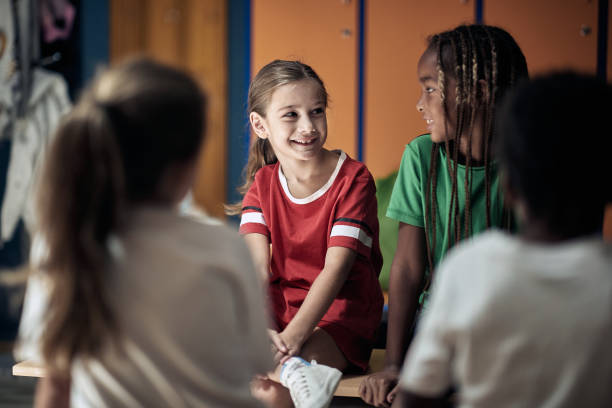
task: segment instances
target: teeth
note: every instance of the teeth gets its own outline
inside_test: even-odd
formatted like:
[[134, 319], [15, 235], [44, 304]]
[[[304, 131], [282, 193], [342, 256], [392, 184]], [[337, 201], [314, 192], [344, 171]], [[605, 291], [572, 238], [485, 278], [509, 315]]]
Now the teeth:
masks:
[[428, 124], [432, 124], [433, 122], [433, 120], [429, 119], [427, 119], [426, 122]]

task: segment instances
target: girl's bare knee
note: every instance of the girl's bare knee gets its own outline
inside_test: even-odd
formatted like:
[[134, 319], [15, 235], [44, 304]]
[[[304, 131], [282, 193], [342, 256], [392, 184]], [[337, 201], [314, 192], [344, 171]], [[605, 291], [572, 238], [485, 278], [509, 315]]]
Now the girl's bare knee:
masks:
[[343, 371], [347, 368], [348, 362], [343, 354], [336, 344], [333, 338], [323, 329], [317, 327], [303, 346], [301, 356], [308, 361], [313, 359], [320, 363], [331, 366], [340, 370]]

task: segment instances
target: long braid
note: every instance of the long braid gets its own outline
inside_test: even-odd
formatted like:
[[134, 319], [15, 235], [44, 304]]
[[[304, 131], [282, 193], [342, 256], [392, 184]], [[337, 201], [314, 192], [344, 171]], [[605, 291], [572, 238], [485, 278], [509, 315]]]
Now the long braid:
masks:
[[[429, 288], [433, 274], [434, 268], [434, 261], [433, 257], [436, 246], [437, 238], [437, 173], [439, 150], [439, 144], [434, 144], [431, 149], [430, 162], [430, 166], [427, 183], [428, 187], [426, 191], [426, 205], [425, 228], [427, 252], [429, 268], [430, 272], [425, 282], [423, 291], [425, 291]], [[442, 37], [436, 34], [430, 41], [430, 47], [435, 46], [437, 58], [438, 87], [440, 92], [442, 106], [444, 110], [445, 118], [449, 116], [446, 103], [446, 78], [441, 64], [442, 58]], [[448, 147], [448, 140], [445, 144], [448, 158], [449, 145]], [[445, 119], [445, 132], [448, 132], [448, 124]], [[447, 159], [447, 167], [451, 173], [450, 164]], [[431, 227], [431, 235], [429, 231]]]
[[[517, 76], [518, 64], [514, 61], [518, 60], [517, 56], [517, 52], [511, 47], [509, 47], [512, 61], [511, 65], [509, 83], [510, 86], [514, 86], [516, 82]], [[504, 205], [503, 210], [503, 215], [502, 213], [504, 228], [509, 231], [512, 227], [512, 214], [510, 210], [507, 205]]]
[[[425, 202], [426, 202], [425, 221], [425, 226], [426, 244], [430, 276], [434, 266], [433, 255], [436, 246], [437, 232], [436, 222], [437, 208], [437, 197], [436, 193], [437, 185], [437, 161], [438, 145], [434, 144], [431, 150], [430, 161], [431, 165], [429, 169]], [[441, 61], [441, 50], [439, 36], [433, 36], [430, 42], [430, 47], [435, 44], [437, 48], [436, 50], [438, 57], [438, 72], [442, 72], [439, 61]], [[439, 75], [439, 87], [442, 100], [444, 100], [444, 89], [441, 84]], [[424, 288], [427, 289], [430, 281], [428, 279], [425, 284]], [[430, 233], [430, 228], [432, 232]]]
[[[471, 149], [467, 149], [465, 184], [464, 182], [465, 195], [465, 216], [464, 237], [466, 238], [471, 235], [471, 212], [472, 214], [471, 203], [472, 175], [471, 161], [472, 157], [472, 153]], [[476, 46], [472, 32], [472, 30], [468, 28], [467, 32], [470, 41], [471, 49], [477, 52], [472, 53], [471, 91], [469, 95], [468, 104], [471, 102], [475, 104], [477, 100], [478, 84], [478, 70], [479, 66], [478, 61], [478, 53], [479, 47]], [[472, 107], [470, 110], [470, 114], [468, 138], [468, 146], [472, 146], [474, 124], [477, 110]]]
[[[449, 115], [446, 95], [446, 91], [448, 83], [442, 65], [443, 58], [442, 51], [442, 45], [444, 38], [440, 37], [438, 45], [438, 60], [437, 64], [438, 80], [438, 84], [441, 94], [441, 102], [444, 110], [445, 120], [445, 133], [448, 134], [448, 121], [447, 119]], [[456, 177], [457, 163], [450, 160], [450, 150], [449, 141], [445, 140], [446, 158], [446, 163], [449, 173], [451, 174], [453, 190], [451, 194], [451, 199], [449, 217], [447, 223], [447, 234], [450, 234], [454, 204], [456, 197]], [[451, 43], [452, 45], [452, 38], [450, 38]], [[451, 244], [449, 240], [449, 247]]]
[[455, 57], [458, 62], [460, 57], [460, 63], [457, 64], [461, 72], [461, 76], [457, 75], [458, 80], [456, 82], [456, 95], [457, 125], [455, 131], [453, 161], [455, 161], [453, 190], [454, 200], [454, 206], [452, 209], [454, 221], [454, 240], [453, 245], [459, 242], [461, 238], [461, 221], [459, 208], [459, 196], [458, 175], [460, 147], [462, 142], [464, 124], [466, 114], [465, 110], [467, 109], [469, 114], [469, 102], [471, 91], [469, 64], [471, 60], [471, 50], [467, 45], [466, 38], [464, 34], [466, 27], [461, 27], [454, 32], [459, 36], [458, 41], [460, 48], [455, 47]]
[[[438, 61], [436, 67], [438, 75], [438, 87], [440, 91], [441, 103], [443, 107], [445, 118], [444, 127], [445, 125], [445, 134], [449, 133], [448, 132], [448, 123], [447, 119], [449, 114], [448, 109], [446, 102], [446, 76], [443, 69], [442, 64], [443, 57], [442, 52], [442, 44], [443, 40], [440, 36], [438, 40], [437, 49]], [[449, 157], [449, 144], [448, 139], [445, 142], [445, 149], [447, 158]], [[453, 174], [451, 164], [448, 160], [446, 160], [447, 167], [450, 174]]]
[[[455, 233], [451, 234], [451, 230], [453, 223], [453, 218], [455, 201], [456, 183], [456, 161], [451, 160], [454, 156], [454, 144], [453, 147], [453, 156], [450, 152], [450, 142], [447, 137], [445, 141], [446, 155], [446, 162], [451, 179], [451, 187], [452, 185], [450, 204], [450, 209], [447, 221], [447, 235], [453, 238]], [[443, 101], [445, 108], [445, 134], [448, 134], [448, 119], [449, 113], [447, 109], [447, 105], [446, 100]], [[456, 55], [455, 49], [457, 44], [449, 34], [448, 42], [449, 41]], [[455, 60], [457, 65], [456, 70], [460, 71], [460, 64], [457, 60], [455, 55]], [[453, 246], [451, 241], [449, 238], [448, 247]], [[443, 68], [439, 70], [443, 72]], [[440, 53], [440, 58], [443, 56]]]
[[[425, 202], [426, 202], [425, 226], [426, 242], [428, 262], [430, 272], [433, 271], [434, 262], [433, 261], [433, 251], [435, 250], [436, 240], [436, 209], [434, 203], [436, 203], [437, 198], [436, 194], [437, 178], [437, 165], [438, 145], [435, 143], [431, 151], [430, 161], [431, 165], [429, 171]], [[431, 224], [432, 234], [432, 238], [430, 235], [428, 224]], [[424, 284], [426, 289], [429, 285], [429, 280]]]
[[482, 26], [489, 40], [491, 57], [491, 65], [490, 100], [487, 113], [484, 118], [485, 128], [485, 135], [484, 139], [485, 143], [484, 148], [485, 172], [486, 200], [486, 225], [488, 229], [491, 225], [491, 184], [489, 152], [490, 143], [493, 137], [493, 117], [494, 113], [493, 108], [495, 104], [495, 96], [497, 92], [497, 50], [489, 29], [485, 26]]
[[[490, 188], [490, 168], [488, 163], [489, 159], [489, 151], [488, 147], [491, 139], [491, 129], [489, 120], [493, 112], [493, 104], [491, 101], [490, 95], [495, 92], [491, 71], [493, 55], [489, 47], [477, 47], [481, 61], [478, 71], [484, 78], [484, 82], [486, 86], [483, 90], [479, 84], [479, 100], [482, 104], [479, 110], [483, 113], [481, 120], [482, 141], [484, 145], [481, 147], [484, 158], [485, 170], [486, 222], [487, 227], [491, 225], [490, 208], [490, 199], [491, 195]], [[483, 36], [483, 32], [486, 33], [486, 26], [479, 26], [475, 33], [478, 37], [479, 42], [484, 42]], [[488, 40], [487, 43], [491, 44]]]

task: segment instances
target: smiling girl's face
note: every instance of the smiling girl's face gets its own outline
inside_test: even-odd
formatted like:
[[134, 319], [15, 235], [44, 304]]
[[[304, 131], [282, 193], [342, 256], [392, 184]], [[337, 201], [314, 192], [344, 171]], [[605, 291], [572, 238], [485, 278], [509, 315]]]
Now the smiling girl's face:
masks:
[[250, 116], [252, 126], [258, 137], [268, 139], [277, 157], [281, 163], [285, 160], [309, 160], [318, 156], [321, 152], [327, 136], [326, 104], [320, 84], [311, 79], [304, 79], [278, 87], [272, 94], [264, 117], [253, 111]]

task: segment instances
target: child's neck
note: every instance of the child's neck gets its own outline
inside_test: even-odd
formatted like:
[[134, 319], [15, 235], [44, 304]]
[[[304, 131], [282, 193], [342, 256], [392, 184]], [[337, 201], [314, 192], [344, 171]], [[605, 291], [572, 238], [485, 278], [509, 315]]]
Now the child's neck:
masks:
[[329, 179], [334, 171], [338, 161], [338, 154], [322, 148], [321, 153], [315, 159], [303, 161], [285, 160], [279, 159], [281, 170], [286, 179], [289, 190], [295, 198], [304, 198], [310, 196], [321, 188]]
[[472, 165], [480, 165], [484, 164], [484, 137], [481, 122], [482, 124], [481, 114], [478, 113], [475, 119], [471, 139], [471, 146], [468, 142], [470, 129], [466, 129], [463, 133], [460, 140], [459, 153], [460, 153], [458, 159], [463, 164], [467, 163], [468, 150], [471, 154], [470, 159]]
[[[484, 166], [484, 153], [481, 146], [476, 146], [473, 142], [472, 147], [470, 161], [470, 166], [475, 167]], [[467, 146], [462, 146], [464, 145], [464, 140], [462, 140], [459, 149], [457, 160], [458, 163], [462, 165], [467, 165]], [[449, 141], [449, 148], [450, 158], [453, 158], [454, 146], [454, 141]]]

